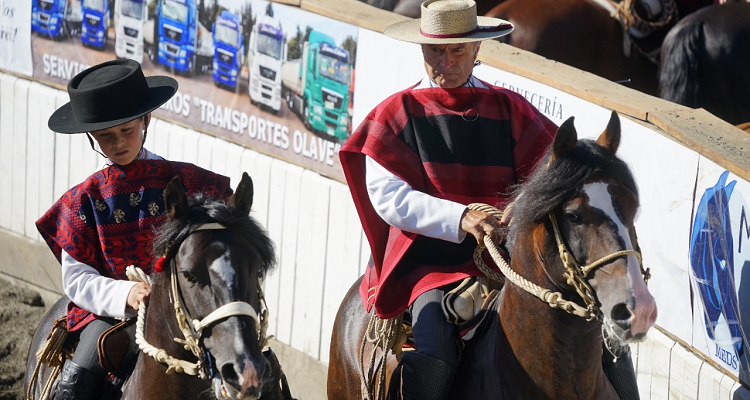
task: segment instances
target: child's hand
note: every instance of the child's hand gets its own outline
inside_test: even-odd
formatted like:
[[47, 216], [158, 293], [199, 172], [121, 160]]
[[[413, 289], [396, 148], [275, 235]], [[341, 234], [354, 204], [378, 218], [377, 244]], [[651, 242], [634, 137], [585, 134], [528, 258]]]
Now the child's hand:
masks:
[[128, 294], [127, 302], [128, 306], [132, 308], [137, 311], [139, 310], [139, 303], [142, 301], [147, 302], [148, 296], [150, 295], [151, 289], [149, 284], [145, 282], [139, 282], [131, 288]]

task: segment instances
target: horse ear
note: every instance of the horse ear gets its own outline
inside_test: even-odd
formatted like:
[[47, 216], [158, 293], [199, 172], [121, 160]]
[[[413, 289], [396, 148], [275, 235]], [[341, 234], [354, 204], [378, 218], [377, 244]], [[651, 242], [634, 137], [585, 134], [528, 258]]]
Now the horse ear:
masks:
[[250, 177], [246, 172], [243, 172], [242, 178], [234, 194], [228, 199], [227, 203], [241, 212], [245, 214], [249, 214], [252, 205], [254, 192], [252, 179]]
[[167, 186], [165, 190], [165, 204], [167, 216], [169, 220], [172, 220], [186, 214], [189, 208], [186, 195], [180, 180], [179, 177], [174, 177]]
[[553, 143], [551, 160], [555, 160], [562, 157], [575, 148], [577, 144], [577, 132], [574, 125], [574, 117], [570, 117], [559, 127]]
[[614, 155], [619, 147], [621, 135], [621, 126], [618, 114], [614, 111], [612, 111], [611, 117], [606, 129], [599, 137], [596, 142], [609, 151], [609, 153]]

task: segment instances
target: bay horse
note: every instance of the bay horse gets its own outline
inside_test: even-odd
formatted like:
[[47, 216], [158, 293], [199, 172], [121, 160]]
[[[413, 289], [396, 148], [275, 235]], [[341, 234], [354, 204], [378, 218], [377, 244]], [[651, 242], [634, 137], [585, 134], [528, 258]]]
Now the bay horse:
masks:
[[[215, 398], [256, 399], [260, 397], [274, 399], [290, 398], [278, 360], [272, 352], [263, 352], [267, 314], [261, 287], [262, 280], [275, 264], [274, 245], [261, 226], [249, 216], [253, 198], [253, 181], [245, 172], [235, 192], [226, 202], [212, 199], [200, 193], [188, 199], [178, 178], [167, 184], [164, 194], [167, 220], [156, 232], [153, 254], [162, 254], [163, 272], [153, 273], [152, 290], [147, 307], [142, 303], [139, 311], [136, 341], [143, 350], [138, 354], [134, 369], [122, 386], [121, 399], [180, 399], [204, 397]], [[65, 316], [69, 300], [64, 295], [47, 313], [37, 328], [30, 346], [27, 364], [26, 387], [30, 387], [33, 377], [37, 376], [28, 398], [40, 399], [53, 368], [41, 364], [36, 375], [37, 351], [42, 347], [54, 321]], [[114, 392], [111, 398], [120, 398], [120, 393]]]
[[662, 64], [659, 72], [660, 96], [664, 99], [693, 108], [703, 108], [720, 118], [734, 125], [740, 124], [750, 121], [750, 77], [748, 70], [750, 60], [750, 3], [742, 2], [705, 7], [689, 15], [672, 28], [664, 41], [661, 51]]
[[[618, 399], [602, 367], [604, 338], [615, 347], [642, 340], [655, 320], [657, 312], [654, 300], [645, 283], [634, 223], [639, 203], [636, 183], [625, 162], [615, 156], [620, 140], [620, 120], [614, 112], [607, 128], [597, 140], [578, 140], [572, 117], [560, 127], [550, 150], [535, 172], [518, 190], [508, 238], [511, 271], [537, 286], [546, 289], [557, 299], [563, 298], [579, 304], [588, 298], [585, 319], [555, 308], [531, 294], [506, 272], [507, 280], [487, 317], [488, 322], [477, 330], [472, 340], [466, 342], [449, 399]], [[374, 349], [369, 341], [362, 341], [370, 320], [359, 295], [357, 281], [345, 296], [335, 320], [331, 344], [328, 378], [328, 400], [375, 398], [373, 392], [363, 393], [360, 375], [371, 366], [361, 364], [360, 352], [370, 353]], [[396, 356], [390, 351], [387, 355], [386, 371], [393, 371], [397, 364]], [[569, 282], [591, 289], [579, 292]]]

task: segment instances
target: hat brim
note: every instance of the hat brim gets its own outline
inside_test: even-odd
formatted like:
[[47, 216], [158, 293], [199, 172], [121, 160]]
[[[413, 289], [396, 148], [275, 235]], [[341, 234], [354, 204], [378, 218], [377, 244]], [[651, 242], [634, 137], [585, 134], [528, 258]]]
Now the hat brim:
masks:
[[[51, 116], [48, 121], [48, 126], [52, 131], [65, 134], [84, 133], [113, 127], [133, 120], [149, 113], [158, 108], [172, 97], [176, 93], [178, 86], [177, 81], [173, 78], [166, 76], [153, 76], [145, 78], [149, 89], [149, 97], [135, 110], [128, 115], [116, 120], [91, 123], [77, 121], [74, 116], [72, 106], [70, 102], [57, 109]], [[118, 105], [114, 104], [111, 106], [115, 107]]]
[[511, 28], [495, 31], [487, 31], [479, 30], [467, 36], [452, 38], [432, 38], [424, 36], [420, 34], [421, 20], [417, 19], [408, 20], [395, 23], [385, 28], [384, 34], [392, 38], [397, 40], [420, 44], [449, 44], [473, 42], [496, 38], [504, 36], [512, 32], [513, 26], [510, 22], [497, 18], [477, 16], [477, 21], [479, 28], [495, 27], [501, 24], [509, 24]]

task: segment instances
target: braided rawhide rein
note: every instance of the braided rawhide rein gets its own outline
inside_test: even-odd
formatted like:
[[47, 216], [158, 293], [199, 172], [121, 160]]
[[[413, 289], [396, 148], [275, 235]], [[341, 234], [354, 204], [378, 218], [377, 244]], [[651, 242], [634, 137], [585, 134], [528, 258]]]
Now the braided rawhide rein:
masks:
[[650, 33], [669, 24], [673, 19], [677, 17], [677, 9], [675, 0], [660, 0], [664, 8], [656, 21], [648, 21], [639, 16], [635, 9], [637, 1], [631, 0], [622, 0], [617, 6], [617, 10], [613, 14], [624, 26], [626, 30], [632, 27], [643, 33]]
[[[512, 270], [506, 260], [502, 257], [500, 249], [492, 240], [488, 235], [484, 235], [484, 246], [479, 245], [475, 251], [474, 255], [474, 259], [479, 269], [491, 279], [501, 282], [499, 279], [499, 274], [488, 267], [482, 260], [481, 255], [485, 248], [488, 250], [494, 261], [506, 278], [529, 293], [537, 297], [548, 304], [553, 308], [559, 308], [571, 314], [590, 320], [598, 317], [598, 310], [593, 310], [590, 306], [586, 308], [579, 305], [573, 302], [563, 299], [561, 292], [555, 292], [541, 287], [527, 280]], [[472, 210], [488, 212], [496, 216], [502, 216], [502, 212], [496, 208], [486, 204], [472, 203], [468, 207]]]
[[63, 350], [63, 346], [68, 336], [66, 316], [55, 321], [51, 330], [42, 348], [36, 353], [37, 361], [33, 372], [29, 381], [29, 385], [26, 392], [26, 400], [33, 400], [36, 389], [38, 385], [38, 379], [42, 363], [53, 369], [43, 389], [39, 398], [44, 399], [48, 398], [53, 385], [60, 373], [66, 358], [70, 358], [70, 354]]
[[[399, 338], [402, 334], [403, 328], [403, 313], [397, 317], [388, 319], [380, 319], [373, 310], [372, 314], [364, 335], [360, 348], [358, 360], [360, 379], [364, 388], [362, 395], [362, 399], [367, 400], [382, 400], [386, 397], [385, 387], [387, 359], [386, 357], [389, 351], [396, 353]], [[364, 367], [364, 362], [365, 344], [369, 342], [373, 344], [373, 348], [368, 362], [370, 374], [368, 374]], [[377, 352], [380, 348], [382, 356], [376, 364]]]

